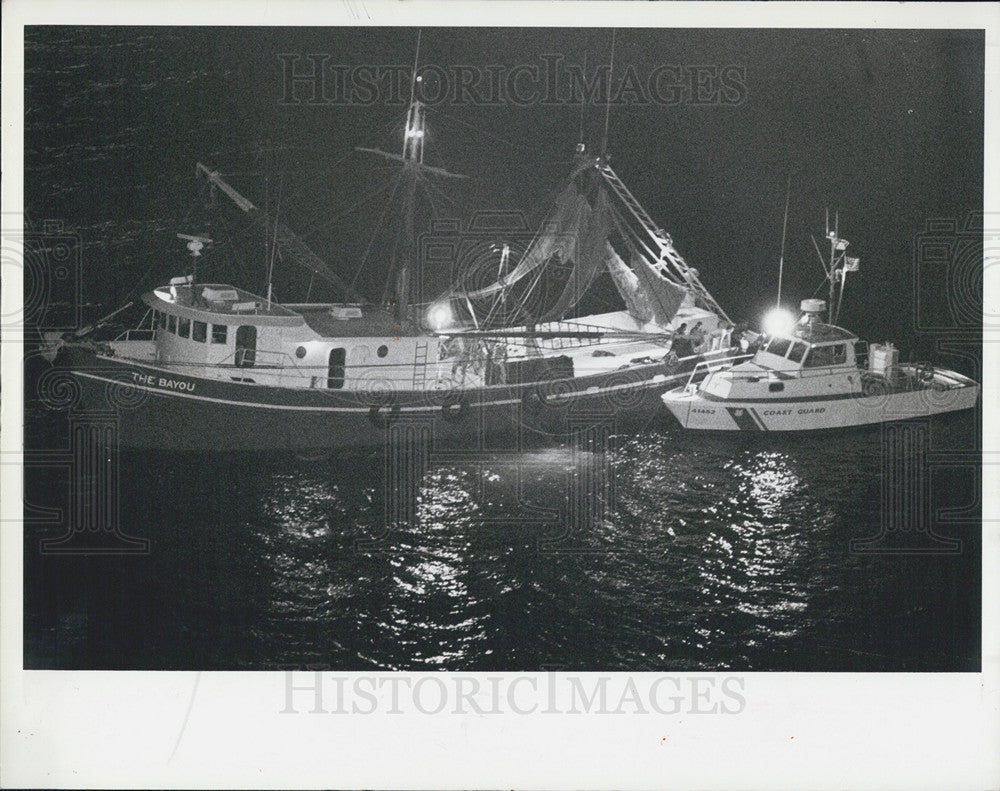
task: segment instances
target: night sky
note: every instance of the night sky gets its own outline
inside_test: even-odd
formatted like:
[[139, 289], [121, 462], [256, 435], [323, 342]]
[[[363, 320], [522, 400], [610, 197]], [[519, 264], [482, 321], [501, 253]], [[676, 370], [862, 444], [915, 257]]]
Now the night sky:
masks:
[[[755, 321], [775, 295], [786, 179], [792, 179], [785, 276], [787, 305], [813, 295], [823, 276], [808, 234], [823, 235], [824, 208], [840, 209], [840, 229], [863, 264], [849, 282], [841, 322], [864, 335], [912, 329], [915, 241], [930, 218], [964, 219], [982, 209], [984, 37], [978, 31], [804, 30], [628, 30], [616, 32], [614, 68], [617, 80], [630, 71], [642, 82], [667, 66], [686, 79], [697, 67], [714, 74], [730, 68], [730, 90], [697, 102], [686, 95], [663, 102], [626, 90], [609, 114], [608, 150], [617, 171], [734, 318]], [[250, 28], [38, 28], [26, 31], [26, 208], [31, 219], [58, 217], [84, 234], [90, 300], [111, 301], [147, 277], [151, 286], [183, 266], [184, 249], [173, 241], [173, 233], [196, 230], [191, 218], [199, 193], [193, 164], [207, 160], [262, 206], [281, 202], [283, 219], [344, 276], [353, 277], [386, 199], [394, 164], [351, 151], [359, 144], [399, 151], [406, 102], [383, 87], [348, 104], [334, 100], [309, 105], [309, 86], [299, 86], [290, 102], [284, 73], [289, 58], [326, 55], [328, 65], [410, 68], [417, 39], [416, 29]], [[502, 91], [498, 101], [428, 101], [426, 162], [472, 178], [435, 182], [449, 197], [431, 191], [439, 213], [466, 222], [478, 210], [521, 212], [532, 226], [542, 218], [558, 182], [569, 170], [582, 123], [589, 147], [600, 147], [605, 112], [602, 100], [572, 101], [564, 80], [551, 103], [534, 96], [518, 102]], [[425, 28], [419, 57], [433, 98], [435, 76], [464, 66], [480, 75], [554, 63], [593, 71], [612, 57], [608, 30]], [[380, 297], [385, 274], [372, 264], [357, 281], [370, 298]]]

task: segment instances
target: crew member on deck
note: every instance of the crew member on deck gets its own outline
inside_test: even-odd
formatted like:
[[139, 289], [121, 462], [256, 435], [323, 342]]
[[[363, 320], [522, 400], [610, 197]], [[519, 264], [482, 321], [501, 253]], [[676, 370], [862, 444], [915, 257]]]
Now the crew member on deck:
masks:
[[675, 332], [671, 349], [676, 354], [678, 358], [692, 357], [693, 353], [691, 338], [686, 333], [687, 327], [686, 323], [682, 323]]
[[732, 325], [728, 322], [724, 320], [719, 323], [718, 327], [709, 334], [710, 342], [710, 350], [715, 351], [715, 350], [728, 349], [730, 345], [732, 329]]
[[706, 347], [705, 338], [705, 332], [702, 325], [702, 322], [698, 321], [695, 325], [690, 334], [691, 345], [695, 354], [700, 354], [704, 352]]

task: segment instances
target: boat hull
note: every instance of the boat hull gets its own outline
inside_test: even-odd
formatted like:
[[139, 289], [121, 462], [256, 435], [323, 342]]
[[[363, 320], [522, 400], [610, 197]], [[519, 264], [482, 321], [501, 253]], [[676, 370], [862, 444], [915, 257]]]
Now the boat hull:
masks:
[[662, 409], [661, 394], [690, 377], [695, 359], [668, 369], [662, 364], [637, 366], [589, 377], [464, 390], [371, 392], [266, 386], [192, 376], [80, 347], [63, 349], [53, 368], [41, 377], [39, 395], [51, 406], [73, 410], [82, 417], [114, 426], [119, 446], [179, 450], [222, 450], [320, 452], [346, 448], [384, 446], [395, 435], [417, 436], [437, 444], [468, 444], [488, 436], [504, 434], [566, 434], [600, 423], [621, 426], [651, 419]]
[[665, 393], [662, 399], [670, 413], [687, 429], [717, 431], [802, 431], [843, 428], [925, 417], [973, 408], [978, 398], [979, 386], [975, 382], [952, 372], [947, 372], [951, 378], [959, 380], [961, 384], [941, 389], [932, 388], [868, 395], [851, 393], [830, 397], [782, 401], [776, 400], [729, 400], [704, 398], [700, 393], [680, 388]]

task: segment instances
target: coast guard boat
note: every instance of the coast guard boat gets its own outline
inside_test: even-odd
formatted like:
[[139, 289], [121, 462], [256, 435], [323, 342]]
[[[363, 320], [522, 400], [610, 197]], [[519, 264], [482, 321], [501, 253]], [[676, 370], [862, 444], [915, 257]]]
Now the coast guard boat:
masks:
[[962, 374], [927, 364], [900, 364], [898, 348], [890, 343], [868, 345], [848, 330], [818, 320], [826, 305], [823, 300], [810, 299], [802, 301], [802, 319], [788, 331], [759, 336], [754, 353], [732, 358], [728, 364], [696, 381], [696, 370], [686, 385], [667, 391], [661, 399], [684, 428], [726, 431], [797, 431], [847, 427], [906, 419], [972, 408], [977, 400], [980, 385]]
[[[829, 244], [829, 256], [825, 260], [814, 237], [813, 242], [829, 288], [829, 306], [825, 323], [820, 320], [828, 304], [822, 299], [803, 299], [799, 322], [780, 306], [781, 267], [779, 271], [779, 305], [765, 319], [765, 333], [755, 338], [749, 354], [738, 355], [708, 371], [693, 370], [687, 384], [664, 392], [661, 400], [684, 428], [725, 431], [798, 431], [858, 426], [927, 416], [972, 408], [978, 399], [979, 384], [964, 375], [925, 363], [900, 363], [898, 349], [891, 342], [868, 344], [836, 324], [848, 275], [859, 270], [860, 259], [846, 255], [849, 242], [839, 236], [839, 213], [831, 230], [828, 212], [825, 237]], [[781, 266], [785, 257], [783, 236]]]

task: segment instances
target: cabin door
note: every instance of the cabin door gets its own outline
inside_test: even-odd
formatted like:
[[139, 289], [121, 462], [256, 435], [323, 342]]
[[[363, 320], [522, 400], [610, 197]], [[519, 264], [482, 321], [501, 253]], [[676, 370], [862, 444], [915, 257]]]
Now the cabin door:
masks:
[[346, 348], [335, 348], [330, 351], [329, 355], [327, 387], [333, 389], [339, 389], [343, 387], [345, 379]]
[[251, 325], [237, 327], [235, 342], [235, 362], [237, 367], [252, 367], [255, 363], [257, 331], [256, 327]]

